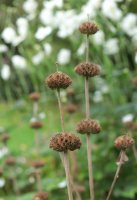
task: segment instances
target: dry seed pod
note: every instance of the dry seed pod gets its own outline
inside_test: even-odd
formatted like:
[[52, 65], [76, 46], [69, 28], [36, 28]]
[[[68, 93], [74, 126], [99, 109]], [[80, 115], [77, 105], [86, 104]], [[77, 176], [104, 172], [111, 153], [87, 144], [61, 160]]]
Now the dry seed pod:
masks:
[[29, 95], [29, 96], [32, 101], [38, 101], [40, 97], [40, 93], [36, 92], [34, 92]]
[[99, 65], [94, 64], [89, 62], [85, 62], [78, 64], [75, 68], [75, 72], [80, 75], [87, 77], [92, 77], [96, 76], [100, 74], [100, 69]]
[[1, 137], [1, 141], [4, 143], [6, 143], [10, 138], [8, 134], [7, 133], [3, 133]]
[[71, 114], [77, 111], [78, 107], [77, 105], [73, 104], [68, 104], [65, 110], [67, 111], [65, 112], [69, 112], [67, 113]]
[[118, 136], [120, 137], [116, 138], [115, 142], [115, 146], [119, 149], [124, 150], [130, 148], [134, 143], [134, 139], [131, 137], [127, 135], [121, 135], [123, 136]]
[[36, 129], [42, 128], [43, 127], [43, 123], [37, 120], [35, 121], [30, 122], [30, 127]]
[[6, 162], [5, 160], [6, 165], [11, 166], [15, 165], [16, 162], [14, 157], [10, 156], [6, 159]]
[[79, 138], [73, 134], [67, 133], [63, 133], [65, 132], [58, 134], [52, 137], [50, 143], [50, 148], [52, 148], [54, 150], [61, 152], [66, 152], [68, 150], [73, 151], [80, 148], [81, 146], [81, 142]]
[[82, 23], [79, 28], [79, 31], [83, 34], [92, 35], [90, 34], [95, 34], [99, 29], [97, 25], [95, 23], [87, 21], [87, 22]]
[[48, 85], [49, 88], [54, 89], [59, 89], [63, 88], [61, 89], [66, 89], [72, 82], [71, 78], [66, 74], [62, 72], [56, 72], [52, 74], [46, 79], [45, 83]]
[[101, 131], [101, 127], [98, 121], [91, 119], [85, 119], [81, 121], [80, 121], [77, 126], [77, 129], [76, 129], [78, 133], [85, 134], [91, 134], [89, 133], [95, 134], [99, 133]]
[[47, 200], [48, 198], [48, 193], [46, 192], [37, 192], [34, 197], [34, 200]]
[[45, 162], [41, 160], [37, 160], [39, 161], [33, 161], [31, 164], [32, 167], [37, 168], [41, 168], [45, 166]]

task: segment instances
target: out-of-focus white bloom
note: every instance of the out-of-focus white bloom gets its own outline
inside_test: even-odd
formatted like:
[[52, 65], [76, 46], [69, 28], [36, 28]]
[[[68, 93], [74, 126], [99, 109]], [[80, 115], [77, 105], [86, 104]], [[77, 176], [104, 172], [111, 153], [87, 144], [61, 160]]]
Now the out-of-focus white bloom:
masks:
[[0, 158], [2, 158], [6, 155], [7, 155], [9, 151], [8, 152], [8, 148], [4, 147], [0, 149]]
[[32, 62], [37, 65], [40, 64], [44, 57], [44, 53], [45, 52], [41, 51], [40, 52], [33, 56], [32, 58]]
[[85, 43], [82, 43], [78, 49], [77, 51], [77, 55], [79, 55], [80, 56], [84, 54], [86, 48]]
[[48, 55], [50, 55], [52, 51], [52, 47], [49, 43], [45, 43], [43, 46], [45, 54]]
[[114, 21], [116, 21], [120, 20], [120, 19], [122, 16], [122, 12], [118, 7], [115, 1], [113, 0], [104, 0], [102, 4], [102, 13], [107, 17]]
[[98, 103], [102, 101], [103, 99], [103, 97], [101, 91], [95, 91], [94, 95], [93, 96], [93, 101], [96, 103]]
[[16, 37], [16, 33], [14, 29], [11, 27], [6, 27], [2, 32], [1, 36], [4, 40], [6, 43], [12, 43], [15, 37]]
[[0, 53], [2, 53], [7, 52], [8, 48], [5, 44], [0, 44]]
[[42, 113], [39, 113], [39, 118], [41, 119], [45, 119], [46, 118], [46, 114], [44, 112], [40, 112]]
[[137, 51], [135, 54], [135, 62], [137, 65]]
[[17, 26], [17, 29], [20, 36], [23, 36], [21, 37], [25, 39], [27, 35], [28, 31], [28, 20], [26, 18], [20, 17], [22, 18], [18, 18], [16, 22]]
[[0, 179], [0, 188], [4, 187], [5, 183], [5, 179], [1, 178]]
[[66, 180], [63, 181], [58, 184], [59, 189], [60, 188], [65, 188], [67, 185]]
[[39, 17], [40, 17], [41, 22], [45, 25], [50, 25], [54, 26], [54, 16], [53, 12], [44, 8], [41, 12]]
[[16, 36], [13, 41], [12, 44], [13, 46], [17, 46], [25, 39], [21, 36]]
[[1, 70], [1, 75], [2, 79], [7, 80], [9, 79], [11, 72], [10, 74], [10, 69], [9, 65], [5, 64], [4, 64]]
[[91, 18], [95, 17], [97, 12], [95, 11], [100, 8], [101, 4], [101, 0], [89, 0], [86, 4], [82, 6], [80, 16], [81, 17], [85, 16], [83, 15], [87, 16], [87, 13], [90, 17]]
[[129, 13], [122, 19], [121, 26], [124, 32], [130, 36], [132, 36], [134, 33], [134, 29], [136, 29], [137, 27], [137, 15], [132, 13]]
[[23, 5], [23, 8], [25, 12], [29, 14], [34, 13], [35, 13], [36, 10], [38, 5], [36, 1], [34, 0], [26, 0]]
[[65, 103], [67, 102], [67, 95], [65, 90], [63, 90], [60, 92], [61, 100], [64, 104]]
[[132, 122], [134, 117], [133, 114], [130, 113], [122, 117], [122, 123], [125, 123]]
[[49, 26], [45, 27], [39, 27], [35, 35], [35, 38], [39, 40], [43, 40], [44, 38], [51, 34], [52, 30], [53, 29]]
[[100, 30], [101, 31], [98, 31], [94, 36], [93, 34], [93, 39], [96, 44], [101, 45], [104, 43], [105, 35], [104, 37], [104, 32]]
[[29, 179], [29, 183], [33, 184], [33, 182], [34, 184], [36, 180], [35, 180], [34, 176], [30, 176]]
[[56, 8], [54, 7], [61, 8], [62, 8], [63, 4], [63, 0], [51, 0], [49, 1], [45, 0], [44, 2], [44, 6], [47, 10], [52, 9]]
[[65, 64], [69, 63], [71, 55], [71, 51], [68, 49], [64, 49], [66, 48], [62, 49], [61, 49], [58, 54], [57, 59], [58, 63], [61, 64]]
[[106, 54], [111, 55], [118, 53], [119, 49], [118, 43], [118, 39], [114, 38], [107, 40], [104, 45], [104, 47]]
[[12, 63], [15, 68], [21, 69], [25, 69], [27, 67], [27, 63], [25, 58], [19, 55], [14, 55], [11, 59]]
[[103, 94], [107, 94], [109, 91], [109, 86], [104, 84], [103, 86], [102, 84], [102, 87], [100, 89], [102, 93]]

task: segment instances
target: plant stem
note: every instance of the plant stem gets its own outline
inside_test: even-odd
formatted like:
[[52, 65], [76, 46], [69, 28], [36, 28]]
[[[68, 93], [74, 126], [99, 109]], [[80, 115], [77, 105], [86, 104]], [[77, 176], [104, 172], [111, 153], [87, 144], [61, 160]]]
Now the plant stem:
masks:
[[33, 117], [37, 117], [38, 111], [38, 102], [36, 100], [33, 104]]
[[85, 81], [85, 102], [86, 106], [85, 104], [86, 108], [86, 118], [89, 118], [90, 116], [90, 109], [89, 96], [89, 90], [88, 79], [86, 76]]
[[59, 109], [60, 113], [61, 127], [63, 132], [64, 132], [64, 115], [61, 102], [60, 94], [60, 90], [58, 88], [56, 91], [58, 102]]
[[137, 150], [135, 144], [133, 144], [132, 148], [136, 162], [137, 162]]
[[122, 150], [120, 153], [120, 157], [119, 164], [118, 164], [116, 172], [111, 186], [107, 197], [106, 200], [109, 200], [111, 195], [116, 182], [119, 176], [120, 170], [123, 163], [123, 159], [125, 155], [125, 151]]
[[41, 171], [39, 170], [37, 170], [36, 173], [37, 185], [39, 193], [41, 190], [42, 192], [42, 188], [41, 175]]
[[64, 152], [64, 164], [66, 176], [67, 186], [68, 192], [69, 200], [73, 200], [73, 196], [72, 192], [71, 181], [70, 172], [68, 158], [68, 152]]

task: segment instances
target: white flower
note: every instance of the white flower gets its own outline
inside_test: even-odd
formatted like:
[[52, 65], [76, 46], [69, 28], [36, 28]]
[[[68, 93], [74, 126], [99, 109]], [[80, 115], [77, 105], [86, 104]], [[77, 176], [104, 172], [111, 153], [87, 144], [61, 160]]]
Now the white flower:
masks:
[[103, 99], [103, 97], [101, 91], [98, 90], [97, 92], [96, 90], [93, 96], [93, 101], [96, 103], [98, 103], [102, 101]]
[[35, 38], [39, 40], [43, 40], [44, 38], [51, 34], [52, 30], [53, 29], [49, 26], [45, 27], [39, 27], [35, 35]]
[[106, 54], [111, 55], [118, 53], [119, 49], [118, 43], [118, 39], [114, 38], [107, 40], [105, 44], [104, 43], [104, 47]]
[[129, 13], [122, 19], [121, 26], [124, 32], [130, 36], [132, 36], [134, 33], [134, 29], [136, 29], [137, 27], [137, 15], [132, 13]]
[[114, 21], [116, 21], [120, 20], [120, 19], [122, 16], [122, 12], [117, 6], [116, 2], [113, 0], [104, 0], [104, 2], [102, 4], [102, 13], [107, 17]]
[[57, 59], [58, 63], [61, 64], [65, 64], [69, 63], [71, 55], [71, 51], [68, 49], [61, 49], [58, 54]]
[[45, 43], [43, 46], [44, 50], [46, 55], [50, 55], [52, 51], [52, 47], [49, 43]]
[[135, 54], [135, 62], [137, 65], [137, 51]]
[[67, 185], [66, 180], [63, 181], [58, 184], [59, 189], [60, 188], [65, 188]]
[[11, 58], [12, 64], [13, 64], [15, 68], [21, 69], [25, 69], [27, 67], [27, 63], [25, 58], [19, 55], [15, 55]]
[[2, 32], [1, 36], [4, 40], [6, 43], [12, 43], [15, 37], [16, 37], [16, 33], [14, 29], [11, 27], [6, 27]]
[[45, 0], [44, 5], [44, 6], [47, 10], [50, 9], [52, 10], [53, 9], [56, 7], [58, 8], [62, 8], [63, 4], [63, 0], [53, 0], [49, 1]]
[[100, 89], [103, 94], [107, 94], [109, 91], [109, 86], [104, 84], [105, 85], [102, 85]]
[[11, 72], [10, 74], [10, 69], [9, 65], [5, 64], [4, 64], [1, 70], [1, 75], [2, 79], [7, 80], [9, 79]]
[[54, 23], [54, 17], [52, 11], [48, 10], [44, 8], [41, 12], [40, 14], [40, 18], [41, 22], [45, 25], [52, 25], [53, 27]]
[[13, 46], [17, 46], [25, 39], [21, 36], [16, 36], [13, 41], [12, 44]]
[[34, 13], [35, 13], [36, 10], [38, 5], [36, 1], [34, 0], [26, 0], [23, 5], [23, 8], [25, 12], [29, 14]]
[[46, 114], [44, 112], [40, 112], [42, 113], [39, 113], [39, 118], [41, 119], [45, 119], [46, 118]]
[[0, 158], [2, 158], [6, 155], [7, 155], [9, 151], [8, 152], [8, 148], [4, 147], [0, 149]]
[[8, 48], [5, 44], [0, 44], [0, 53], [2, 53], [7, 52]]
[[0, 188], [2, 188], [5, 184], [5, 179], [1, 178], [0, 179]]
[[122, 123], [127, 123], [133, 121], [134, 116], [132, 115], [134, 114], [128, 114], [122, 117]]
[[101, 31], [98, 31], [94, 36], [93, 34], [93, 39], [96, 44], [101, 45], [104, 43], [105, 35], [104, 37], [104, 32], [100, 30]]
[[17, 26], [17, 29], [20, 36], [23, 36], [21, 37], [25, 39], [27, 35], [28, 31], [28, 20], [26, 18], [20, 17], [22, 18], [18, 18], [16, 22]]
[[32, 62], [37, 65], [40, 64], [44, 57], [44, 52], [40, 51], [40, 52], [33, 56], [32, 58]]

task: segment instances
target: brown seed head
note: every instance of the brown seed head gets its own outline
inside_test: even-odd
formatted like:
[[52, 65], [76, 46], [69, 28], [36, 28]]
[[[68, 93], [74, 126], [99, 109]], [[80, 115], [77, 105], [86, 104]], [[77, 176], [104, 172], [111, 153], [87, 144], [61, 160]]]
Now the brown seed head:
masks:
[[34, 197], [34, 200], [47, 200], [48, 198], [48, 193], [44, 192], [37, 192]]
[[75, 72], [80, 75], [87, 77], [93, 77], [100, 74], [100, 67], [98, 65], [88, 62], [84, 62], [79, 64], [75, 67]]
[[6, 162], [5, 160], [6, 165], [11, 166], [15, 165], [16, 162], [14, 157], [10, 156], [6, 159]]
[[37, 160], [39, 161], [33, 161], [31, 164], [32, 167], [37, 168], [41, 168], [45, 166], [45, 162], [41, 160]]
[[87, 22], [82, 23], [79, 28], [79, 31], [83, 34], [92, 35], [90, 34], [95, 34], [99, 29], [97, 25], [95, 23], [87, 21]]
[[1, 137], [1, 141], [4, 143], [6, 143], [10, 138], [8, 134], [7, 133], [3, 133]]
[[36, 129], [42, 128], [43, 124], [41, 121], [35, 120], [37, 121], [34, 121], [30, 122], [30, 127]]
[[54, 150], [61, 152], [66, 152], [68, 150], [73, 151], [80, 148], [81, 146], [81, 142], [79, 138], [73, 134], [67, 133], [62, 133], [58, 134], [52, 137], [51, 141], [50, 142], [50, 148], [52, 148]]
[[115, 146], [119, 149], [124, 150], [130, 148], [134, 143], [134, 139], [131, 137], [127, 135], [121, 135], [123, 136], [118, 136], [120, 137], [116, 138], [115, 142]]
[[30, 100], [34, 101], [38, 101], [40, 97], [40, 93], [36, 92], [34, 92], [29, 95], [30, 99]]
[[77, 105], [73, 104], [68, 104], [66, 108], [66, 113], [67, 111], [70, 115], [71, 114], [77, 111], [78, 108]]
[[77, 126], [77, 129], [76, 129], [78, 133], [85, 134], [91, 134], [89, 133], [95, 134], [99, 133], [101, 131], [101, 127], [98, 121], [91, 119], [85, 119], [81, 121], [80, 121]]
[[56, 72], [52, 74], [46, 79], [45, 83], [48, 85], [49, 88], [54, 89], [61, 89], [59, 88], [66, 89], [72, 82], [71, 78], [66, 74], [62, 72]]

